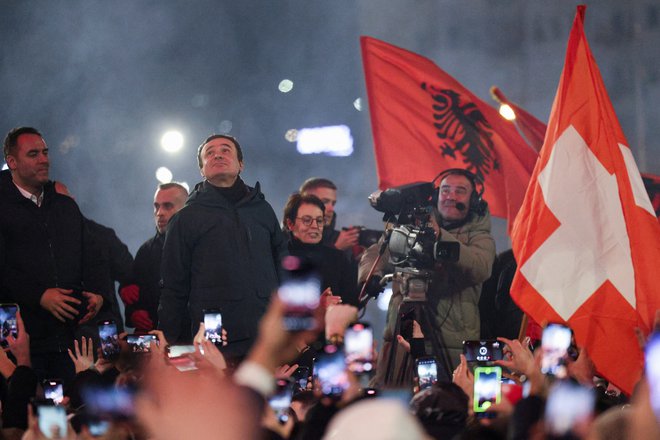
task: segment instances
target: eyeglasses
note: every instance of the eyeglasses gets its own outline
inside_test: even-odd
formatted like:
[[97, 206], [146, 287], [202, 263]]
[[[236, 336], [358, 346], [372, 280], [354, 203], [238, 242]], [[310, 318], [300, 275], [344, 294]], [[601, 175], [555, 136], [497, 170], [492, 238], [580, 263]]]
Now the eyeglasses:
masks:
[[324, 223], [324, 217], [318, 217], [314, 218], [310, 216], [304, 216], [302, 217], [298, 217], [295, 219], [301, 220], [302, 224], [306, 226], [311, 226], [315, 220], [318, 227], [323, 227]]

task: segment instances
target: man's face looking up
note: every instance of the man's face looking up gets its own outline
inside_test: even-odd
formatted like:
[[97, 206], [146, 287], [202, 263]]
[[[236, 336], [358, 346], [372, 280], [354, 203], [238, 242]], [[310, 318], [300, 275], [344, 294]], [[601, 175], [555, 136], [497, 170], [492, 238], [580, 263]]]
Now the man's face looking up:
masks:
[[238, 158], [236, 147], [231, 139], [221, 138], [215, 138], [206, 143], [203, 147], [201, 152], [202, 166], [200, 172], [210, 183], [216, 186], [227, 187], [232, 186], [240, 172], [243, 170], [243, 164]]

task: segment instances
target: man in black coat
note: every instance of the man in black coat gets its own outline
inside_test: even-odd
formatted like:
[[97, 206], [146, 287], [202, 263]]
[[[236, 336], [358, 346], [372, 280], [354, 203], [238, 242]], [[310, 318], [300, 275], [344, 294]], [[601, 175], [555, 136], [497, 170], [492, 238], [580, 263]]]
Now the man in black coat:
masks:
[[56, 193], [49, 179], [49, 166], [48, 149], [40, 133], [32, 127], [20, 127], [10, 131], [4, 142], [3, 151], [9, 170], [0, 172], [0, 293], [2, 302], [14, 302], [19, 305], [30, 339], [33, 367], [40, 378], [59, 377], [66, 381], [72, 378], [74, 371], [66, 350], [72, 345], [74, 329], [78, 323], [91, 320], [104, 304], [102, 296], [85, 290], [84, 281], [91, 281], [95, 277], [84, 258], [83, 218], [74, 200]]
[[279, 284], [280, 259], [287, 253], [285, 239], [272, 208], [265, 200], [258, 183], [253, 188], [246, 186], [238, 174], [244, 169], [242, 150], [237, 140], [228, 135], [213, 135], [206, 139], [198, 149], [198, 165], [205, 180], [197, 185], [183, 208], [170, 220], [164, 245], [161, 270], [163, 285], [159, 309], [159, 328], [163, 330], [168, 341], [177, 343], [186, 333], [183, 324], [186, 312], [191, 320], [191, 333], [195, 334], [203, 317], [203, 309], [220, 309], [228, 336], [228, 345], [223, 351], [230, 357], [241, 358], [246, 354], [257, 334], [258, 322], [268, 306], [270, 296]]
[[171, 182], [159, 185], [154, 196], [154, 216], [156, 227], [156, 234], [141, 245], [136, 255], [132, 270], [131, 279], [129, 283], [121, 288], [120, 294], [125, 305], [126, 325], [135, 329], [140, 332], [145, 332], [155, 329], [158, 321], [158, 308], [160, 297], [160, 276], [161, 259], [166, 230], [171, 217], [183, 207], [188, 196], [188, 190], [179, 183]]

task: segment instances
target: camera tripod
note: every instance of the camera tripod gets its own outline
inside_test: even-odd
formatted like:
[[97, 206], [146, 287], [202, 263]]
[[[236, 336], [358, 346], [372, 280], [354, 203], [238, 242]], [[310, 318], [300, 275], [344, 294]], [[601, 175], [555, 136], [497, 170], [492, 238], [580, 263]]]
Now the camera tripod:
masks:
[[438, 380], [451, 382], [453, 367], [444, 340], [441, 328], [436, 327], [433, 313], [430, 309], [426, 297], [431, 282], [432, 272], [413, 268], [403, 268], [395, 270], [394, 279], [400, 283], [403, 299], [397, 310], [397, 318], [394, 327], [385, 376], [385, 384], [403, 385], [405, 380], [406, 372], [414, 367], [414, 360], [410, 353], [405, 353], [401, 363], [398, 367], [398, 374], [395, 375], [398, 342], [395, 337], [400, 334], [403, 318], [409, 316], [419, 323], [425, 340], [430, 342], [432, 354], [438, 360]]

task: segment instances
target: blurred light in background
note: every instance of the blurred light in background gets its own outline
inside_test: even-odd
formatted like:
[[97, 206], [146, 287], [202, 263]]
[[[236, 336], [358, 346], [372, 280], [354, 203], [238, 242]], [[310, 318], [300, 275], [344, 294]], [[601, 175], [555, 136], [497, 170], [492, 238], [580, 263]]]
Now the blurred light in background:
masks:
[[353, 139], [351, 135], [349, 127], [344, 125], [332, 126], [299, 129], [297, 137], [297, 149], [300, 154], [315, 154], [322, 153], [331, 156], [350, 156], [353, 151]]
[[278, 87], [279, 91], [283, 93], [287, 93], [290, 92], [293, 88], [293, 83], [290, 79], [285, 79], [280, 82]]
[[186, 182], [179, 182], [188, 192], [189, 194], [190, 192], [190, 188], [188, 183]]
[[362, 102], [361, 98], [357, 98], [353, 103], [354, 108], [359, 111], [362, 111]]
[[390, 299], [392, 295], [392, 289], [388, 287], [384, 289], [384, 290], [379, 296], [377, 300], [377, 305], [379, 309], [383, 311], [387, 311]]
[[7, 170], [8, 168], [8, 166], [5, 162], [2, 167], [2, 170]]
[[165, 167], [161, 167], [156, 170], [156, 176], [157, 180], [161, 183], [168, 183], [172, 181], [173, 175], [171, 171], [167, 168]]
[[501, 116], [510, 121], [516, 120], [516, 116], [514, 110], [507, 104], [502, 104], [501, 106], [500, 104], [499, 112]]
[[173, 153], [178, 152], [183, 146], [183, 135], [179, 131], [173, 130], [167, 132], [162, 136], [161, 141], [161, 145], [164, 150], [168, 152]]
[[232, 130], [233, 125], [232, 121], [228, 120], [222, 120], [219, 125], [219, 133], [228, 133]]
[[296, 142], [298, 138], [298, 130], [296, 129], [289, 129], [285, 134], [285, 139], [290, 142]]

